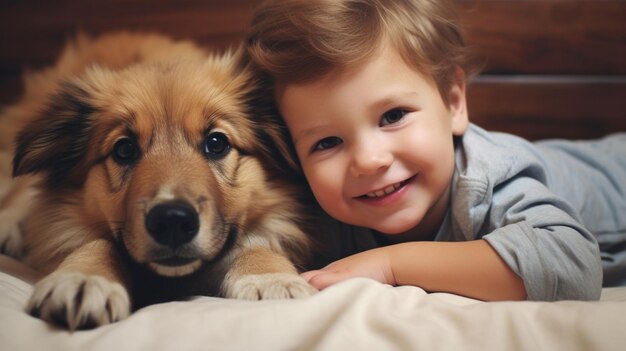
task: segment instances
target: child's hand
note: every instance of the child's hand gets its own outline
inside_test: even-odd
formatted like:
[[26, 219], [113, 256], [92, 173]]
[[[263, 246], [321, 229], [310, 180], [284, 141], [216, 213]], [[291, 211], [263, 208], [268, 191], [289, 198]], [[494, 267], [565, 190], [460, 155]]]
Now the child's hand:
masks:
[[383, 248], [377, 248], [353, 255], [334, 262], [320, 270], [315, 270], [302, 273], [301, 276], [317, 289], [321, 290], [329, 286], [347, 279], [355, 277], [364, 277], [373, 279], [383, 283], [395, 285], [396, 283], [390, 263], [388, 255], [388, 251]]

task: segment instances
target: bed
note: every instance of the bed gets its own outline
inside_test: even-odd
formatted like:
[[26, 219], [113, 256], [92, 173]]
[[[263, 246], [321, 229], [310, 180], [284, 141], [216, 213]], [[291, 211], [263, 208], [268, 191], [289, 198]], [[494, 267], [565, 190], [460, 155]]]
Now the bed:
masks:
[[308, 349], [343, 350], [622, 350], [626, 342], [626, 288], [604, 288], [600, 302], [563, 301], [557, 302], [509, 302], [487, 303], [445, 293], [428, 293], [417, 287], [393, 287], [365, 279], [352, 279], [327, 289], [309, 298], [299, 300], [254, 302], [205, 297], [195, 297], [189, 300], [152, 305], [139, 310], [123, 321], [88, 331], [69, 332], [55, 328], [26, 314], [23, 310], [38, 274], [20, 263], [5, 256], [0, 256], [0, 344], [3, 350], [281, 350]]
[[[428, 293], [418, 287], [392, 287], [364, 279], [352, 279], [301, 300], [248, 302], [208, 297], [194, 297], [187, 301], [172, 302], [145, 307], [121, 322], [88, 331], [68, 332], [51, 326], [25, 313], [24, 308], [38, 274], [23, 264], [0, 254], [0, 350], [280, 350], [303, 349], [341, 350], [620, 350], [626, 349], [626, 287], [603, 288], [601, 301], [519, 302], [483, 302], [445, 293]], [[626, 129], [626, 118], [623, 107], [626, 96], [626, 3], [621, 1], [457, 1], [468, 42], [476, 48], [485, 65], [483, 72], [469, 87], [468, 96], [471, 120], [488, 129], [508, 131], [532, 139], [559, 137], [572, 138], [591, 138]], [[259, 0], [159, 1], [158, 6], [149, 0], [93, 2], [64, 0], [61, 7], [48, 2], [3, 2], [0, 6], [0, 101], [3, 106], [19, 97], [20, 78], [24, 67], [36, 69], [52, 61], [69, 35], [79, 30], [94, 34], [123, 29], [160, 32], [182, 39], [191, 38], [204, 45], [219, 49], [226, 48], [241, 39], [253, 8]], [[10, 157], [0, 150], [0, 195], [8, 180]]]

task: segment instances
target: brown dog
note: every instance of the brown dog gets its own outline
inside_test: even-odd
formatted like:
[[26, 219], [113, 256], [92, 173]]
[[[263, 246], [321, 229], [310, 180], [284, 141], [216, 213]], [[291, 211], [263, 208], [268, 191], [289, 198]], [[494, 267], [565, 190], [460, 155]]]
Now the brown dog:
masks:
[[12, 200], [2, 206], [26, 208], [19, 223], [0, 237], [0, 245], [12, 240], [16, 247], [15, 230], [21, 230], [21, 248], [25, 261], [48, 275], [36, 285], [27, 309], [33, 314], [71, 329], [95, 327], [127, 317], [133, 308], [192, 295], [210, 295], [248, 299], [292, 298], [311, 295], [315, 290], [297, 275], [297, 266], [307, 257], [310, 241], [301, 228], [303, 217], [297, 197], [299, 189], [289, 182], [280, 163], [286, 162], [284, 140], [278, 127], [259, 123], [254, 118], [253, 79], [236, 54], [207, 55], [192, 44], [175, 42], [156, 36], [117, 34], [94, 41], [84, 39], [68, 47], [56, 67], [43, 73], [41, 78], [62, 78], [62, 82], [41, 84], [45, 92], [26, 91], [26, 95], [46, 98], [25, 98], [8, 112], [23, 111], [12, 123], [25, 124], [17, 138], [13, 171], [15, 176], [32, 175], [8, 192]]

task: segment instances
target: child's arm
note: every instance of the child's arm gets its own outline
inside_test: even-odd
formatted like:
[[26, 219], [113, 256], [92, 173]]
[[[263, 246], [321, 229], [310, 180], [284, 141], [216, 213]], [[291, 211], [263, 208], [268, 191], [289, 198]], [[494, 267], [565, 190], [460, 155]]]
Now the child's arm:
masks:
[[341, 259], [320, 270], [303, 273], [303, 277], [319, 290], [338, 282], [353, 277], [367, 277], [392, 285], [412, 285], [420, 287], [429, 292], [448, 292], [483, 300], [521, 300], [527, 298], [523, 282], [505, 263], [490, 245], [484, 239], [464, 242], [408, 242], [370, 250]]

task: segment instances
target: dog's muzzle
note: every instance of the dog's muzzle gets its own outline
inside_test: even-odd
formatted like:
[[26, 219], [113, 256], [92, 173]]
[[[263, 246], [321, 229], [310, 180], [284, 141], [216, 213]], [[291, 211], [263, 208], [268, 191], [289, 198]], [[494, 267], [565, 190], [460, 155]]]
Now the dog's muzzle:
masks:
[[[191, 205], [184, 201], [176, 200], [158, 204], [148, 211], [145, 217], [145, 227], [149, 235], [162, 247], [152, 253], [156, 255], [148, 262], [150, 267], [159, 274], [165, 276], [183, 276], [194, 272], [201, 266], [202, 262], [198, 254], [186, 247], [199, 233], [200, 225], [199, 213]], [[160, 251], [160, 255], [155, 253]]]
[[145, 228], [152, 238], [157, 242], [174, 250], [181, 246], [190, 242], [198, 233], [200, 225], [198, 212], [188, 203], [181, 201], [173, 201], [159, 204], [153, 207], [147, 214], [145, 218]]

